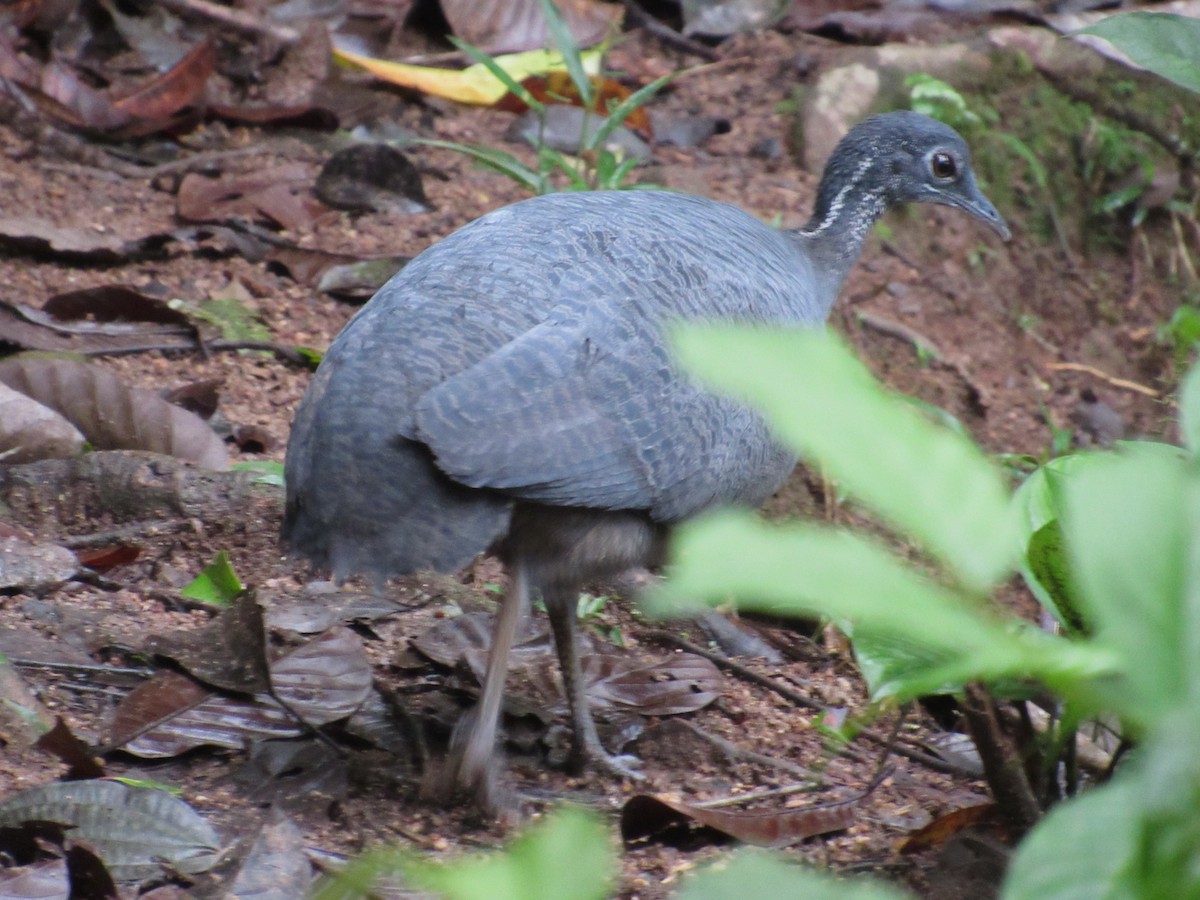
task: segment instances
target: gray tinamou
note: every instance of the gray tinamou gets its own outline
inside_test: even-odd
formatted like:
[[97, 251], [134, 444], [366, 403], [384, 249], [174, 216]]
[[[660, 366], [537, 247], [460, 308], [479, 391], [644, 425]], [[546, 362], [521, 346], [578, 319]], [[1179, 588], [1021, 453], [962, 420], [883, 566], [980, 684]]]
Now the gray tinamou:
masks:
[[916, 113], [898, 112], [868, 118], [842, 139], [825, 168], [811, 219], [802, 230], [778, 231], [734, 207], [704, 198], [662, 191], [563, 193], [537, 197], [488, 213], [419, 255], [389, 281], [343, 330], [329, 349], [296, 414], [286, 458], [287, 505], [282, 537], [289, 548], [341, 578], [360, 572], [379, 580], [424, 569], [454, 572], [491, 547], [508, 565], [512, 584], [498, 617], [482, 697], [451, 765], [453, 780], [487, 800], [509, 650], [530, 595], [540, 594], [549, 613], [572, 714], [574, 762], [592, 761], [629, 775], [628, 760], [605, 753], [591, 718], [574, 642], [576, 601], [581, 585], [659, 560], [666, 527], [719, 504], [759, 505], [781, 486], [797, 462], [755, 411], [705, 390], [675, 367], [665, 331], [672, 322], [714, 320], [786, 327], [822, 326], [870, 227], [887, 208], [905, 202], [933, 202], [965, 210], [1007, 238], [1005, 222], [975, 184], [967, 146], [953, 129]]

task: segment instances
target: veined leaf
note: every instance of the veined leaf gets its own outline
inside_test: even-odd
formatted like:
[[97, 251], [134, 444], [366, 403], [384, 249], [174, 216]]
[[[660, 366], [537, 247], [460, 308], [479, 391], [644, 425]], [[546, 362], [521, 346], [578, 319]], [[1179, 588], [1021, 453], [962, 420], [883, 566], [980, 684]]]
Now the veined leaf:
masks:
[[[405, 87], [464, 103], [489, 106], [501, 99], [510, 88], [495, 76], [486, 65], [476, 63], [463, 69], [450, 69], [407, 64], [378, 59], [335, 48], [334, 57], [339, 61], [359, 66], [382, 80]], [[567, 69], [562, 54], [556, 51], [536, 50], [494, 57], [494, 62], [518, 83], [533, 75]], [[580, 53], [583, 68], [591, 74], [599, 72], [601, 54], [596, 49]]]
[[1108, 17], [1075, 33], [1095, 35], [1109, 41], [1138, 65], [1184, 88], [1200, 93], [1200, 19], [1162, 13], [1131, 12]]
[[933, 424], [906, 402], [885, 392], [842, 343], [823, 332], [752, 329], [728, 327], [680, 329], [676, 345], [684, 364], [703, 379], [761, 408], [786, 444], [822, 466], [841, 486], [904, 532], [917, 538], [969, 588], [983, 593], [1008, 572], [1015, 559], [1012, 516], [1002, 475], [968, 439]]

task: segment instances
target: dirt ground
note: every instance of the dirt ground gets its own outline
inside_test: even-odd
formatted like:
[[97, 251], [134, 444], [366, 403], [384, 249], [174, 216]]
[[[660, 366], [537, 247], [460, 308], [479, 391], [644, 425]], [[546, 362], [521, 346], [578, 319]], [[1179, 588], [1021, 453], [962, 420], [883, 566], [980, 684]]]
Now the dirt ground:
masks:
[[[1121, 416], [1127, 436], [1175, 437], [1171, 406], [1114, 378], [1170, 395], [1178, 372], [1156, 334], [1183, 294], [1130, 249], [1065, 259], [1059, 247], [1043, 244], [1013, 215], [1015, 239], [1004, 245], [974, 221], [946, 209], [921, 206], [888, 217], [885, 239], [876, 233], [849, 279], [831, 321], [886, 383], [956, 415], [989, 452], [1041, 457], [1052, 443], [1052, 426], [1087, 438], [1086, 390]], [[729, 671], [717, 702], [681, 718], [755, 756], [729, 752], [655, 718], [632, 749], [644, 760], [648, 781], [637, 785], [600, 775], [570, 776], [547, 765], [540, 753], [514, 752], [509, 777], [536, 810], [568, 798], [612, 814], [635, 792], [676, 792], [691, 801], [796, 783], [796, 766], [822, 775], [822, 789], [777, 801], [793, 806], [855, 797], [877, 773], [881, 743], [862, 736], [847, 753], [829, 753], [815, 712]], [[147, 635], [203, 625], [209, 614], [176, 602], [178, 589], [223, 549], [268, 609], [289, 609], [313, 579], [300, 564], [283, 559], [276, 540], [281, 508], [277, 500], [258, 503], [246, 517], [193, 523], [170, 533], [137, 537], [138, 559], [107, 572], [102, 582], [70, 581], [47, 593], [0, 595], [0, 631], [62, 644], [64, 658], [106, 665], [146, 664], [139, 652]], [[787, 139], [792, 90], [810, 68], [836, 63], [841, 46], [808, 35], [768, 33], [734, 39], [722, 47], [723, 63], [684, 78], [654, 105], [665, 114], [721, 114], [732, 127], [693, 149], [660, 146], [638, 179], [727, 201], [789, 227], [805, 221], [819, 174], [801, 169], [789, 156], [749, 152]], [[802, 842], [784, 852], [845, 872], [868, 872], [898, 880], [927, 897], [988, 896], [1003, 870], [1003, 838], [993, 829], [969, 843], [902, 856], [896, 848], [906, 835], [944, 813], [987, 801], [982, 781], [935, 769], [915, 755], [891, 757], [892, 772], [856, 810], [851, 827]], [[120, 283], [163, 298], [205, 299], [234, 289], [280, 344], [325, 348], [356, 309], [235, 253], [172, 249], [160, 257], [110, 264], [75, 264], [10, 248], [0, 253], [5, 299], [38, 307], [53, 294], [90, 286]], [[426, 801], [413, 755], [396, 754], [352, 743], [343, 787], [310, 794], [281, 792], [310, 849], [348, 856], [380, 843], [448, 853], [500, 845], [509, 832], [503, 825]], [[171, 180], [138, 180], [62, 156], [10, 124], [0, 124], [0, 210], [125, 237], [170, 230], [176, 223]], [[490, 209], [526, 196], [518, 186], [446, 149], [412, 149], [434, 210], [417, 215], [333, 213], [293, 239], [301, 245], [357, 255], [413, 254]], [[258, 426], [269, 438], [265, 453], [231, 452], [235, 461], [283, 458], [291, 418], [311, 372], [265, 353], [136, 353], [100, 361], [123, 379], [156, 390], [219, 378], [221, 415], [236, 426]], [[415, 655], [408, 645], [430, 625], [461, 609], [490, 609], [503, 576], [486, 560], [459, 578], [411, 579], [388, 590], [416, 609], [374, 622], [363, 631], [377, 682], [420, 720], [436, 721], [451, 673]], [[108, 771], [175, 784], [231, 845], [252, 838], [270, 804], [239, 779], [247, 754], [203, 749], [157, 762], [114, 753], [104, 761]], [[742, 662], [748, 669], [851, 717], [867, 708], [866, 694], [846, 648], [827, 636], [809, 637], [781, 622], [748, 625], [782, 653], [782, 663]], [[294, 162], [316, 173], [326, 153], [320, 140], [249, 128], [206, 125], [184, 139], [197, 149], [264, 148], [220, 163], [222, 172], [255, 172]], [[509, 114], [389, 94], [391, 118], [428, 136], [504, 147]], [[664, 897], [695, 867], [724, 851], [712, 845], [683, 849], [652, 840], [622, 852], [620, 896]], [[49, 709], [87, 741], [100, 743], [121, 689], [89, 690], [44, 668], [19, 669]], [[801, 470], [767, 507], [772, 516], [799, 514], [854, 525], [858, 515], [834, 500], [818, 474]], [[636, 31], [611, 54], [610, 66], [642, 79], [695, 61]], [[607, 632], [618, 627], [630, 652], [662, 658], [678, 651], [627, 603], [608, 603], [597, 618]], [[62, 764], [34, 752], [6, 752], [0, 759], [0, 797], [59, 778]], [[16, 522], [52, 542], [117, 529], [118, 521], [58, 520], [52, 511], [38, 521]], [[909, 710], [901, 727], [902, 745], [919, 749], [944, 728], [926, 710]], [[891, 712], [870, 722], [866, 730], [884, 741], [898, 722]], [[1034, 603], [1016, 583], [1003, 599], [1032, 616]], [[433, 728], [427, 738], [435, 761], [447, 736]], [[1152, 242], [1168, 225], [1151, 219], [1142, 228]], [[220, 877], [209, 874], [194, 890], [211, 891]], [[915, 337], [937, 349], [933, 355], [916, 352]]]

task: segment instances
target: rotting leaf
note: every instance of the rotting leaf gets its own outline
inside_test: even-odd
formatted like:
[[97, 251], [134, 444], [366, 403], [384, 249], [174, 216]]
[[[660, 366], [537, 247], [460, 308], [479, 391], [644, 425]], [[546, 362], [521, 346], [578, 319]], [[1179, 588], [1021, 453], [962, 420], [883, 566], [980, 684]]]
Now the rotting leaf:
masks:
[[[500, 53], [530, 50], [547, 46], [550, 39], [541, 6], [541, 0], [441, 0], [441, 8], [454, 34], [459, 38], [490, 53]], [[576, 44], [581, 47], [589, 47], [599, 43], [619, 28], [623, 14], [622, 7], [590, 0], [557, 0], [556, 6]]]
[[194, 413], [206, 421], [212, 417], [219, 407], [220, 389], [224, 383], [223, 379], [211, 378], [192, 382], [170, 390], [163, 394], [164, 399], [173, 404]]
[[997, 803], [991, 802], [957, 809], [940, 815], [924, 826], [910, 833], [898, 848], [900, 853], [907, 854], [922, 852], [942, 845], [971, 826], [986, 822], [999, 822]]
[[132, 239], [125, 239], [108, 232], [100, 232], [93, 228], [59, 226], [35, 216], [0, 216], [0, 245], [21, 253], [43, 256], [56, 256], [68, 261], [109, 264], [128, 262], [130, 258], [162, 246], [172, 239], [170, 234], [153, 233]]
[[[65, 332], [78, 331], [107, 334], [120, 334], [134, 331], [144, 334], [194, 334], [195, 328], [188, 316], [159, 298], [149, 296], [123, 285], [110, 284], [61, 293], [51, 297], [43, 303], [40, 312], [50, 319], [40, 318], [41, 323]], [[39, 321], [35, 311], [25, 308], [21, 311], [33, 321]]]
[[53, 589], [75, 575], [79, 567], [77, 558], [71, 551], [58, 545], [29, 542], [19, 537], [1, 537], [0, 544], [0, 589], [36, 593]]
[[[566, 104], [577, 106], [585, 106], [577, 88], [568, 72], [553, 72], [545, 75], [534, 75], [522, 81], [521, 86], [537, 101], [545, 105]], [[632, 97], [633, 91], [618, 82], [599, 76], [590, 76], [593, 93], [591, 111], [603, 119], [607, 114], [609, 109]], [[655, 136], [648, 109], [638, 106], [624, 120], [624, 125], [648, 140]], [[523, 99], [509, 92], [496, 103], [496, 109], [516, 113], [524, 113], [529, 107]]]
[[71, 458], [83, 452], [86, 442], [84, 437], [70, 422], [57, 412], [5, 384], [0, 383], [0, 463], [18, 464], [53, 458]]
[[[145, 643], [145, 651], [172, 659], [190, 674], [204, 683], [221, 689], [249, 694], [267, 692], [270, 686], [270, 675], [266, 652], [266, 640], [262, 609], [251, 590], [238, 590], [230, 605], [209, 624], [197, 630], [176, 631], [168, 635], [153, 635]], [[210, 575], [210, 583], [223, 592], [229, 588], [228, 579], [237, 585], [237, 579], [222, 550], [214, 562], [202, 572], [200, 578]]]
[[230, 604], [244, 589], [229, 561], [226, 551], [222, 550], [193, 580], [181, 590], [181, 594], [188, 598], [224, 606]]
[[184, 177], [180, 184], [177, 197], [177, 213], [181, 219], [191, 222], [218, 222], [249, 217], [268, 221], [290, 230], [304, 230], [310, 228], [319, 217], [330, 212], [325, 206], [307, 195], [312, 179], [308, 166], [292, 164], [274, 167], [266, 172], [248, 175], [230, 175], [214, 178], [192, 173]]
[[135, 351], [149, 348], [190, 350], [197, 346], [196, 329], [191, 326], [184, 328], [150, 324], [78, 326], [59, 322], [42, 311], [20, 304], [10, 304], [0, 299], [0, 343], [23, 350], [57, 353], [94, 355]]
[[[404, 87], [463, 103], [490, 106], [504, 96], [508, 88], [483, 64], [477, 63], [460, 70], [413, 65], [368, 57], [335, 46], [335, 59], [361, 67], [379, 79]], [[565, 69], [566, 65], [560, 52], [545, 50], [530, 50], [525, 52], [494, 57], [493, 62], [518, 82], [534, 74]], [[592, 75], [598, 71], [601, 58], [600, 52], [592, 50], [579, 54], [585, 69]]]
[[135, 119], [154, 121], [167, 120], [183, 109], [196, 103], [202, 96], [208, 81], [216, 69], [216, 54], [215, 43], [211, 36], [203, 39], [170, 69], [154, 80], [114, 103], [115, 107]]
[[74, 425], [96, 449], [136, 449], [168, 454], [213, 469], [224, 470], [228, 465], [228, 455], [223, 441], [198, 417], [165, 401], [153, 392], [128, 385], [106, 370], [79, 360], [18, 355], [0, 362], [0, 381], [58, 412]]
[[34, 745], [37, 749], [55, 756], [70, 767], [64, 780], [76, 780], [102, 778], [105, 774], [104, 767], [92, 753], [88, 745], [76, 736], [61, 717], [57, 717], [54, 727], [39, 738]]
[[71, 883], [68, 875], [67, 862], [63, 857], [49, 860], [44, 860], [33, 865], [23, 867], [15, 873], [0, 875], [0, 897], [15, 900], [26, 898], [33, 900], [67, 900], [71, 895]]
[[673, 795], [643, 795], [633, 796], [621, 809], [621, 837], [627, 844], [654, 839], [672, 843], [682, 839], [690, 843], [700, 836], [697, 830], [706, 829], [748, 844], [771, 848], [782, 848], [814, 836], [848, 828], [857, 821], [857, 802], [843, 802], [811, 806], [798, 809], [740, 811], [700, 807], [680, 801]]
[[207, 108], [209, 116], [238, 124], [300, 128], [321, 131], [332, 131], [337, 128], [340, 120], [337, 112], [327, 107], [309, 104], [305, 105], [237, 105], [210, 104]]
[[316, 281], [315, 287], [320, 292], [353, 300], [366, 300], [382, 287], [390, 278], [410, 261], [410, 257], [394, 256], [372, 258], [343, 264], [327, 266]]
[[[484, 612], [472, 612], [437, 622], [427, 629], [412, 642], [412, 646], [423, 655], [437, 663], [450, 667], [465, 663], [477, 678], [482, 681], [491, 640], [493, 614]], [[525, 631], [514, 644], [509, 664], [514, 667], [530, 663], [540, 659], [553, 659], [553, 650], [547, 627], [530, 617], [527, 622]]]
[[229, 896], [243, 900], [254, 898], [302, 897], [307, 895], [307, 890], [313, 878], [312, 866], [307, 856], [302, 833], [293, 820], [278, 807], [272, 807], [269, 820], [261, 829], [233, 882]]
[[[110, 731], [110, 744], [135, 755], [152, 758], [173, 756], [203, 744], [240, 749], [250, 740], [296, 737], [304, 728], [265, 693], [244, 699], [219, 695], [178, 673], [163, 672], [131, 693], [117, 708]], [[372, 688], [372, 670], [360, 637], [348, 629], [337, 626], [272, 663], [271, 678], [276, 694], [312, 727], [348, 717], [362, 704]]]
[[290, 808], [317, 793], [323, 802], [346, 797], [349, 791], [348, 759], [338, 756], [328, 744], [311, 737], [292, 740], [274, 740], [255, 742], [249, 749], [249, 759], [232, 776], [235, 783], [244, 791], [247, 799], [257, 803], [268, 801]]
[[298, 283], [311, 287], [316, 285], [326, 271], [335, 266], [360, 262], [359, 257], [317, 249], [292, 246], [278, 246], [271, 249], [265, 257], [273, 270], [281, 270]]
[[[631, 710], [646, 716], [664, 716], [681, 714], [701, 709], [719, 697], [723, 684], [723, 677], [715, 665], [702, 657], [684, 653], [673, 655], [664, 661], [649, 663], [614, 653], [593, 653], [581, 655], [580, 664], [590, 704], [594, 710], [616, 708]], [[546, 684], [545, 673], [551, 670], [543, 667], [534, 674], [544, 692], [552, 688]], [[565, 704], [555, 704], [554, 712], [565, 711]], [[559, 693], [561, 689], [554, 683], [552, 692]]]
[[91, 780], [48, 784], [12, 794], [0, 802], [0, 827], [12, 827], [31, 820], [56, 822], [71, 827], [71, 840], [87, 843], [106, 864], [114, 877], [122, 880], [154, 877], [167, 868], [186, 874], [205, 872], [219, 860], [220, 840], [211, 825], [185, 802], [163, 791], [131, 787], [116, 781]]
[[128, 544], [113, 544], [107, 546], [76, 550], [75, 553], [81, 565], [85, 566], [95, 572], [105, 573], [117, 567], [130, 564], [139, 558], [141, 551], [139, 547]]

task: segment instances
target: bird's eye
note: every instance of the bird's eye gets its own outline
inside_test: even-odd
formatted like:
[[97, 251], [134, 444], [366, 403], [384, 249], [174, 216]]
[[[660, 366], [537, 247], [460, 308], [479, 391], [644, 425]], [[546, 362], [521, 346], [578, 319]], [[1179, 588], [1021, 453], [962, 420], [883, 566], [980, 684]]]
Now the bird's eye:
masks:
[[957, 174], [957, 166], [954, 157], [950, 154], [944, 151], [934, 152], [930, 160], [930, 165], [932, 173], [936, 178], [943, 179], [954, 178]]

